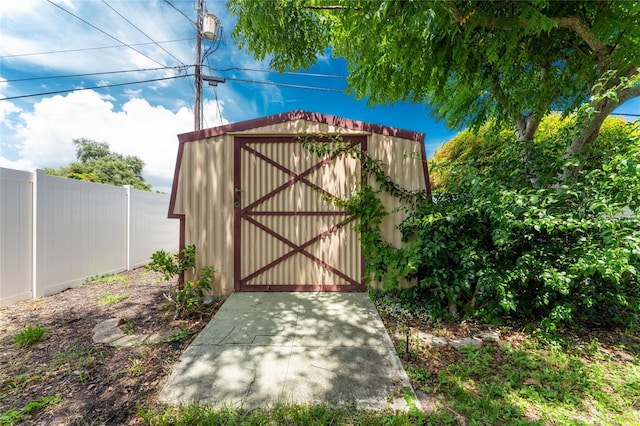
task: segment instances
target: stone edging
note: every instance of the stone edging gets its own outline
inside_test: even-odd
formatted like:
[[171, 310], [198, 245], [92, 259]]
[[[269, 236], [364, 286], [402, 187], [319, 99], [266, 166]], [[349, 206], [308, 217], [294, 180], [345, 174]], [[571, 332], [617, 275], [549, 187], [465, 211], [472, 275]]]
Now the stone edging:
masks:
[[102, 343], [109, 344], [116, 347], [129, 347], [145, 343], [151, 344], [155, 344], [167, 341], [170, 336], [176, 331], [172, 330], [160, 333], [146, 334], [125, 334], [118, 326], [122, 318], [111, 318], [96, 325], [92, 330], [94, 334], [92, 338], [95, 343]]

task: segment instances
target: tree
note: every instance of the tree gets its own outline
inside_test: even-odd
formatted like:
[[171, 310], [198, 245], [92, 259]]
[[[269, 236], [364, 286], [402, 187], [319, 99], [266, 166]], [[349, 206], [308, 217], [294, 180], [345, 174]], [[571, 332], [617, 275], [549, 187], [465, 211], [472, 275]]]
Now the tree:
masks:
[[119, 186], [130, 185], [137, 189], [150, 191], [152, 186], [145, 182], [142, 173], [144, 162], [136, 156], [124, 156], [118, 153], [111, 153], [108, 143], [82, 138], [73, 140], [78, 161], [57, 169], [44, 169], [47, 174]]
[[[489, 120], [512, 126], [519, 142], [532, 140], [543, 117], [552, 111], [575, 112], [583, 105], [573, 134], [565, 148], [565, 159], [581, 153], [596, 137], [604, 119], [619, 105], [640, 94], [640, 3], [636, 1], [585, 1], [557, 2], [541, 0], [518, 1], [407, 1], [334, 0], [229, 0], [228, 7], [239, 20], [233, 32], [235, 39], [261, 60], [271, 55], [271, 66], [279, 71], [309, 67], [330, 48], [333, 55], [344, 57], [348, 65], [348, 83], [350, 92], [374, 104], [401, 101], [428, 102], [437, 117], [453, 128], [472, 127], [478, 129]], [[524, 151], [522, 158], [525, 162], [529, 155]]]
[[526, 167], [518, 161], [520, 154], [507, 135], [482, 129], [475, 135], [467, 130], [444, 146], [437, 156], [435, 202], [421, 204], [400, 227], [408, 244], [394, 254], [395, 263], [385, 262], [380, 269], [385, 275], [403, 274], [416, 279], [417, 285], [411, 290], [416, 298], [426, 304], [434, 315], [477, 316], [488, 321], [500, 321], [507, 317], [538, 321], [549, 330], [575, 320], [606, 326], [627, 327], [637, 330], [640, 325], [640, 155], [640, 131], [637, 125], [618, 119], [608, 119], [583, 160], [585, 166], [578, 171], [570, 187], [561, 188], [555, 184], [562, 177], [553, 171], [560, 169], [565, 134], [571, 127], [571, 120], [553, 116], [542, 121], [531, 150], [531, 162], [539, 168], [539, 187], [530, 188]]

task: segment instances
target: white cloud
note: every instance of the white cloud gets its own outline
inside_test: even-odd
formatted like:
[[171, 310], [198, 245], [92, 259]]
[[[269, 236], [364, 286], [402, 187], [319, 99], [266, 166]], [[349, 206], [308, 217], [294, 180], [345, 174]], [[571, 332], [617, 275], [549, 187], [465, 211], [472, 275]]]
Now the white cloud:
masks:
[[[20, 146], [18, 159], [0, 158], [0, 163], [6, 166], [27, 168], [58, 167], [75, 160], [75, 152], [71, 141], [76, 138], [86, 138], [109, 143], [111, 150], [122, 154], [139, 156], [146, 164], [144, 173], [146, 178], [156, 189], [168, 191], [173, 177], [178, 144], [177, 135], [193, 130], [193, 114], [189, 108], [181, 108], [175, 112], [160, 106], [153, 106], [143, 99], [135, 98], [126, 101], [120, 110], [116, 110], [113, 103], [95, 91], [88, 90], [74, 92], [67, 95], [47, 98], [35, 104], [33, 110], [20, 113], [20, 122], [16, 130], [14, 143]], [[208, 124], [218, 125], [219, 121], [217, 110], [210, 102], [205, 102]]]

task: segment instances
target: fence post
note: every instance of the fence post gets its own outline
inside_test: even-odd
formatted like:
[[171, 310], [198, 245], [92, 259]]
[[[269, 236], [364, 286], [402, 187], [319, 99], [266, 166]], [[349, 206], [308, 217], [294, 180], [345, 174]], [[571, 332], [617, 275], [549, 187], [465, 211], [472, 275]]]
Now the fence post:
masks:
[[131, 271], [131, 215], [131, 207], [132, 185], [124, 185], [123, 187], [125, 188], [127, 201], [126, 204], [126, 265], [127, 271]]
[[32, 197], [32, 293], [33, 299], [41, 298], [44, 294], [44, 289], [41, 289], [38, 283], [38, 254], [39, 244], [38, 246], [39, 237], [38, 228], [41, 221], [39, 218], [39, 206], [41, 203], [42, 191], [39, 191], [39, 186], [44, 184], [44, 179], [45, 172], [41, 169], [37, 169], [33, 174]]

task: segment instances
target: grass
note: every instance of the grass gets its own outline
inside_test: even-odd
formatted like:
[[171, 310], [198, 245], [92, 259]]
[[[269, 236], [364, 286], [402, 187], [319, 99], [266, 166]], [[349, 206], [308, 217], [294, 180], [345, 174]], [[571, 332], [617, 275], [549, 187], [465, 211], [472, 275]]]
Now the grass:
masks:
[[590, 425], [611, 424], [640, 425], [640, 364], [637, 357], [638, 348], [604, 345], [593, 339], [587, 344], [568, 343], [558, 345], [529, 334], [495, 344], [486, 344], [476, 350], [470, 347], [458, 350], [448, 347], [437, 348], [422, 346], [415, 342], [411, 349], [411, 359], [405, 362], [404, 367], [416, 391], [425, 392], [431, 402], [424, 412], [396, 413], [388, 411], [371, 412], [348, 407], [285, 405], [267, 409], [248, 410], [238, 409], [214, 409], [210, 407], [194, 405], [178, 407], [141, 408], [138, 414], [150, 425], [268, 425], [291, 424], [316, 425], [330, 424], [339, 425], [430, 425], [462, 424], [537, 425]]
[[113, 305], [129, 297], [129, 294], [125, 293], [121, 293], [103, 292], [98, 295], [98, 304], [104, 306], [108, 306]]
[[640, 368], [636, 362], [620, 363], [596, 347], [587, 352], [568, 346], [548, 345], [530, 336], [525, 342], [518, 344], [486, 345], [478, 349], [467, 348], [462, 351], [461, 359], [444, 367], [435, 373], [427, 368], [428, 360], [434, 355], [427, 355], [421, 364], [407, 364], [405, 369], [416, 387], [431, 395], [440, 404], [473, 423], [492, 424], [640, 424]]
[[55, 396], [46, 396], [39, 399], [31, 401], [19, 409], [11, 408], [4, 412], [0, 413], [0, 425], [12, 425], [16, 424], [22, 420], [24, 416], [32, 413], [53, 404], [56, 404], [61, 401], [61, 397], [57, 395]]
[[357, 425], [381, 425], [398, 426], [422, 424], [440, 424], [441, 418], [434, 416], [430, 419], [423, 415], [418, 414], [400, 413], [392, 411], [367, 411], [348, 406], [308, 405], [282, 405], [267, 409], [244, 410], [231, 408], [215, 409], [208, 406], [191, 405], [178, 407], [166, 407], [154, 410], [142, 409], [137, 413], [147, 424], [156, 426], [169, 425], [223, 425], [227, 426], [242, 425]]
[[84, 283], [90, 285], [103, 284], [119, 284], [126, 288], [129, 282], [129, 278], [120, 274], [106, 274], [104, 275], [100, 275], [88, 278]]
[[35, 326], [27, 325], [13, 337], [13, 340], [16, 345], [24, 347], [30, 346], [40, 341], [48, 330], [46, 327], [40, 326]]
[[52, 363], [52, 367], [58, 367], [66, 364], [69, 369], [88, 368], [94, 366], [102, 354], [94, 349], [88, 349], [77, 347], [70, 347], [57, 352], [55, 358]]

